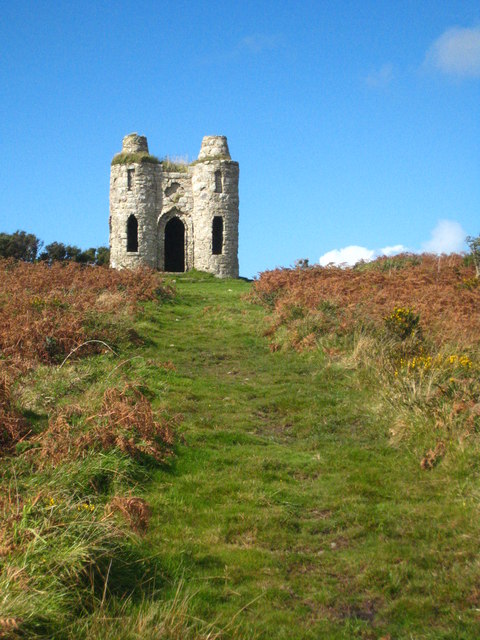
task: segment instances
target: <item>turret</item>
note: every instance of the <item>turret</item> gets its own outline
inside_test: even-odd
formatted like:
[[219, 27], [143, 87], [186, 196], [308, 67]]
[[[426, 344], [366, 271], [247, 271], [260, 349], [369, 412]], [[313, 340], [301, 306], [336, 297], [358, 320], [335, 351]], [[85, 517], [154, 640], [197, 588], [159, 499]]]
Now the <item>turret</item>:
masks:
[[237, 162], [231, 160], [226, 136], [204, 136], [198, 159], [192, 166], [193, 215], [195, 222], [195, 268], [216, 274], [221, 277], [238, 277], [238, 241], [239, 199], [238, 192], [239, 166]]
[[123, 139], [122, 151], [113, 158], [111, 166], [110, 191], [110, 266], [114, 268], [133, 268], [141, 266], [148, 266], [153, 268], [157, 267], [157, 216], [161, 206], [161, 167], [157, 158], [149, 154], [147, 138], [132, 132]]
[[222, 159], [231, 160], [231, 159], [226, 136], [204, 136], [202, 142], [201, 149], [198, 157], [198, 161], [217, 159]]

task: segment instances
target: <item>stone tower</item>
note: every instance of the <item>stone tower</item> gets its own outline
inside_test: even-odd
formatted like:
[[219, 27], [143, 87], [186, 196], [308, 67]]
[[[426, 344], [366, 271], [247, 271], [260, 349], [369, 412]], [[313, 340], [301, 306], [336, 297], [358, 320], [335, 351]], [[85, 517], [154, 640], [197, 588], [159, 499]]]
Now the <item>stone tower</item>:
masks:
[[176, 164], [166, 161], [162, 162], [150, 155], [146, 138], [135, 133], [124, 137], [122, 152], [116, 155], [112, 162], [110, 188], [110, 265], [114, 268], [154, 267], [162, 271], [181, 272], [194, 268], [212, 273], [220, 277], [238, 277], [238, 237], [239, 203], [238, 191], [239, 165], [231, 159], [226, 138], [222, 136], [206, 136], [203, 140], [198, 160], [190, 164]]

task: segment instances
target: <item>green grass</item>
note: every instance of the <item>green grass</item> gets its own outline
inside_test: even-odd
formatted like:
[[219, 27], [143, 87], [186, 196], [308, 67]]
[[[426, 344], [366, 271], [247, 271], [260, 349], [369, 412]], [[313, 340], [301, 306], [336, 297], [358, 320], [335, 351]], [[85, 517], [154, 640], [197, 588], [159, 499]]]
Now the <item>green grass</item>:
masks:
[[241, 299], [249, 285], [239, 281], [221, 282], [210, 280], [191, 282], [177, 278], [179, 299], [159, 312], [148, 309], [138, 330], [154, 341], [145, 356], [169, 358], [178, 370], [164, 375], [163, 399], [184, 414], [185, 445], [180, 448], [175, 474], [159, 473], [145, 495], [156, 511], [149, 538], [171, 573], [185, 580], [196, 595], [190, 602], [191, 614], [225, 627], [234, 616], [244, 638], [380, 637], [389, 633], [396, 638], [475, 637], [478, 623], [476, 541], [479, 534], [473, 488], [478, 474], [471, 478], [468, 457], [452, 466], [440, 465], [432, 474], [421, 470], [417, 455], [390, 446], [388, 428], [377, 411], [376, 388], [363, 384], [357, 371], [327, 364], [320, 353], [270, 352], [261, 332], [264, 311]]
[[188, 172], [188, 168], [189, 166], [187, 162], [176, 162], [166, 158], [161, 161], [163, 171], [167, 172], [186, 173]]
[[[108, 586], [105, 597], [89, 593], [92, 601], [58, 638], [235, 638], [302, 640], [363, 638], [428, 639], [477, 638], [480, 620], [480, 567], [477, 550], [480, 528], [478, 516], [479, 486], [478, 463], [467, 444], [428, 472], [421, 469], [417, 450], [392, 446], [387, 423], [372, 379], [357, 369], [327, 360], [321, 352], [271, 351], [262, 333], [265, 311], [244, 299], [251, 285], [241, 280], [220, 281], [199, 272], [176, 278], [178, 298], [160, 305], [147, 303], [134, 329], [146, 340], [144, 346], [115, 358], [107, 354], [73, 364], [53, 376], [49, 392], [55, 405], [98, 396], [106, 384], [125, 378], [139, 382], [157, 409], [184, 415], [174, 464], [129, 481], [154, 509], [148, 532], [132, 546], [131, 562], [151, 577], [133, 594]], [[41, 426], [45, 403], [25, 392], [32, 414]], [[41, 368], [32, 383], [47, 396], [45, 371]], [[84, 492], [92, 471], [72, 473]], [[122, 584], [122, 570], [117, 569], [117, 580]], [[171, 361], [176, 369], [160, 366]]]
[[149, 154], [145, 152], [134, 152], [128, 153], [123, 152], [116, 154], [112, 160], [111, 165], [118, 165], [138, 163], [142, 163], [159, 164], [160, 160], [156, 156]]

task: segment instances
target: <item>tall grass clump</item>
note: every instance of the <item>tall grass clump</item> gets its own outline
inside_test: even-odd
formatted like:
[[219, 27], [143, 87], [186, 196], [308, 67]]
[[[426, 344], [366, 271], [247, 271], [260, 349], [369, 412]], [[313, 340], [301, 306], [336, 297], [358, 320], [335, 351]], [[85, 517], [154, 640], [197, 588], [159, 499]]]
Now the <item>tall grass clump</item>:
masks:
[[177, 157], [172, 158], [166, 157], [160, 161], [162, 166], [163, 171], [168, 172], [187, 173], [189, 165], [187, 158]]
[[154, 413], [149, 401], [136, 386], [107, 387], [99, 407], [74, 405], [54, 411], [45, 429], [27, 434], [8, 449], [3, 448], [3, 470], [0, 480], [0, 609], [4, 618], [15, 622], [10, 633], [17, 629], [20, 637], [43, 638], [63, 637], [60, 632], [76, 618], [91, 614], [107, 596], [132, 597], [141, 593], [146, 597], [155, 584], [154, 573], [161, 580], [162, 570], [142, 548], [138, 541], [148, 528], [151, 510], [143, 498], [135, 494], [138, 481], [145, 481], [154, 467], [169, 465], [174, 453], [175, 429], [178, 419]]
[[173, 454], [176, 420], [154, 414], [145, 395], [130, 385], [125, 388], [108, 387], [99, 409], [92, 414], [91, 408], [64, 410], [51, 418], [45, 430], [23, 439], [3, 462], [3, 472], [0, 481], [3, 496], [0, 500], [0, 608], [3, 617], [14, 622], [11, 633], [17, 629], [20, 637], [41, 638], [67, 637], [60, 633], [77, 618], [92, 614], [107, 597], [146, 597], [162, 576], [162, 570], [138, 542], [149, 525], [151, 509], [142, 497], [135, 494], [137, 483], [148, 478], [151, 469], [169, 464]]

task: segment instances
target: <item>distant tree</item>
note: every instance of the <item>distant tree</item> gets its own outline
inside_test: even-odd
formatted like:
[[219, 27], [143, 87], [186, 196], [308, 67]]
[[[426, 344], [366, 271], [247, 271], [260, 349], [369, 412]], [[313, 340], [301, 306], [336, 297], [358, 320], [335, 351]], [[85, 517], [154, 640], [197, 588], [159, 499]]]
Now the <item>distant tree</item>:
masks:
[[[45, 246], [44, 252], [39, 256], [39, 260], [46, 261], [50, 264], [56, 261], [70, 261], [84, 263], [88, 263], [92, 256], [91, 254], [92, 248], [84, 252], [78, 247], [74, 245], [68, 245], [58, 242], [54, 242]], [[93, 263], [94, 261], [94, 257], [95, 249], [93, 249]]]
[[76, 261], [83, 264], [88, 264], [92, 265], [96, 264], [96, 249], [93, 247], [81, 252], [77, 257]]
[[474, 264], [476, 272], [476, 277], [480, 279], [480, 233], [477, 237], [471, 236], [467, 236], [466, 241], [470, 249], [471, 253], [472, 260]]
[[80, 248], [74, 245], [66, 245], [65, 250], [66, 248], [66, 255], [65, 259], [70, 261], [77, 262], [82, 262], [81, 258], [80, 258], [83, 252]]
[[28, 234], [24, 231], [18, 231], [12, 234], [0, 232], [0, 258], [12, 258], [30, 262], [43, 261], [48, 263], [70, 261], [91, 265], [108, 266], [110, 255], [109, 247], [101, 246], [97, 248], [93, 247], [83, 250], [75, 245], [66, 245], [60, 242], [53, 242], [45, 246], [42, 252], [43, 242], [33, 234]]
[[104, 246], [101, 246], [97, 248], [96, 253], [96, 264], [100, 266], [108, 266], [109, 264], [110, 256], [110, 252], [109, 248]]
[[37, 254], [43, 243], [33, 234], [28, 234], [24, 231], [18, 230], [12, 234], [0, 233], [0, 257], [7, 258], [13, 258], [29, 262], [34, 262], [37, 256]]
[[55, 261], [63, 261], [67, 259], [67, 250], [66, 246], [62, 243], [57, 242], [53, 242], [47, 245], [46, 244], [44, 251], [39, 255], [39, 260], [48, 262], [50, 264]]

